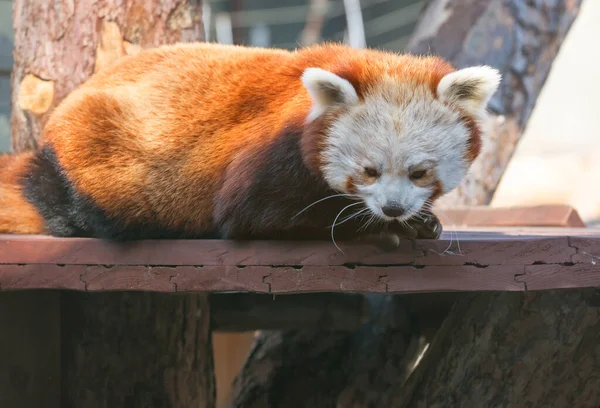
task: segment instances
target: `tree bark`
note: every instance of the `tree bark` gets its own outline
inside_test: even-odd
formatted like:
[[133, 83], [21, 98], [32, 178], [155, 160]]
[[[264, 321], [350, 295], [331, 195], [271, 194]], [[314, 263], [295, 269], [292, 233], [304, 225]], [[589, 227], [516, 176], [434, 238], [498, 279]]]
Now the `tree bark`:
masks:
[[529, 293], [497, 293], [489, 295], [465, 295], [456, 304], [424, 358], [404, 387], [398, 390], [388, 406], [401, 408], [406, 407], [565, 407], [590, 408], [600, 406], [600, 290], [569, 291]]
[[261, 333], [254, 344], [240, 374], [234, 382], [230, 407], [258, 408], [271, 407], [302, 408], [312, 406], [321, 408], [340, 407], [348, 408], [390, 406], [387, 399], [392, 395], [387, 392], [390, 385], [403, 382], [407, 377], [414, 362], [413, 357], [420, 345], [414, 335], [410, 317], [400, 297], [385, 297], [369, 296], [372, 314], [370, 321], [355, 332], [327, 330], [322, 331], [306, 330], [266, 331]]
[[60, 101], [94, 72], [104, 67], [123, 55], [135, 53], [140, 49], [180, 41], [203, 40], [204, 34], [201, 16], [201, 0], [52, 0], [48, 1], [14, 0], [13, 8], [14, 42], [14, 65], [12, 81], [12, 147], [15, 152], [35, 148], [39, 142], [43, 126], [54, 108]]
[[[177, 295], [138, 293], [82, 294], [61, 292], [61, 407], [213, 407], [215, 398], [209, 312], [207, 295]], [[58, 103], [88, 77], [125, 55], [137, 53], [141, 49], [169, 43], [204, 40], [200, 0], [53, 0], [49, 1], [15, 0], [13, 10], [15, 37], [15, 63], [12, 82], [12, 108], [13, 150], [17, 152], [37, 148], [44, 124]]]
[[[376, 330], [349, 335], [343, 347], [332, 341], [337, 334], [329, 332], [304, 333], [301, 341], [309, 346], [294, 350], [296, 339], [288, 336], [285, 354], [275, 345], [281, 333], [262, 333], [237, 380], [233, 393], [234, 407], [259, 407], [248, 403], [257, 395], [275, 395], [285, 376], [304, 364], [295, 353], [309, 355], [313, 349], [320, 352], [319, 367], [336, 367], [342, 349], [344, 357], [362, 354], [362, 359], [343, 360], [343, 374], [336, 370], [321, 379], [310, 398], [325, 407], [432, 406], [545, 406], [542, 402], [553, 402], [546, 396], [562, 392], [563, 401], [571, 395], [566, 387], [550, 389], [557, 383], [541, 381], [550, 373], [536, 370], [549, 368], [556, 371], [561, 366], [597, 377], [599, 368], [588, 366], [579, 355], [575, 344], [589, 344], [595, 325], [589, 321], [595, 315], [583, 305], [567, 313], [556, 306], [566, 304], [575, 308], [579, 294], [552, 293], [524, 299], [524, 294], [496, 295], [482, 294], [453, 308], [441, 332], [437, 334], [418, 369], [418, 375], [411, 375], [406, 389], [402, 373], [411, 372], [407, 362], [413, 361], [422, 348], [406, 346], [419, 343], [416, 339], [422, 334], [430, 338], [437, 332], [432, 326], [443, 320], [447, 311], [458, 297], [454, 295], [445, 296], [441, 307], [420, 308], [424, 304], [440, 304], [438, 294], [385, 297], [382, 302], [396, 305], [394, 309], [384, 308], [374, 321], [384, 323]], [[441, 206], [486, 204], [490, 201], [524, 128], [562, 42], [578, 13], [581, 0], [543, 0], [532, 2], [513, 0], [433, 0], [428, 3], [409, 46], [410, 52], [439, 54], [459, 67], [483, 64], [493, 65], [503, 73], [503, 83], [490, 104], [491, 115], [486, 125], [490, 131], [483, 152], [460, 187], [440, 201]], [[388, 327], [390, 309], [416, 320], [412, 328], [405, 326], [400, 336]], [[595, 382], [579, 378], [570, 383], [587, 394], [578, 401], [594, 401], [599, 396]], [[247, 387], [266, 366], [279, 367], [264, 382]], [[530, 329], [535, 312], [548, 316], [537, 333]], [[294, 389], [307, 391], [303, 384], [313, 386], [311, 378], [295, 377]], [[552, 329], [554, 338], [570, 339], [554, 342], [545, 340]], [[541, 378], [526, 383], [527, 376], [536, 374]], [[294, 392], [296, 400], [304, 401], [302, 392]], [[517, 362], [526, 369], [507, 369]], [[482, 391], [476, 386], [485, 380], [487, 389]], [[555, 359], [546, 363], [534, 363], [540, 358]], [[412, 341], [406, 340], [406, 330], [412, 330]], [[592, 357], [598, 356], [598, 348], [593, 343]], [[318, 393], [330, 383], [332, 391]], [[518, 402], [520, 397], [533, 403], [529, 405]], [[583, 322], [572, 334], [573, 323]], [[514, 321], [502, 316], [509, 310]], [[532, 395], [528, 385], [538, 387]], [[510, 354], [507, 350], [518, 350], [519, 354]], [[529, 318], [522, 318], [524, 313], [530, 313]], [[516, 383], [509, 375], [519, 378]]]
[[61, 407], [67, 408], [126, 407], [136, 408], [149, 407], [203, 407], [210, 408], [214, 407], [215, 393], [210, 328], [209, 302], [206, 295], [186, 294], [167, 294], [136, 292], [128, 293], [89, 293], [62, 293], [61, 306], [62, 310], [61, 323], [62, 338], [61, 353]]
[[429, 53], [443, 56], [459, 68], [482, 64], [488, 64], [500, 70], [503, 76], [499, 89], [490, 102], [489, 107], [491, 114], [486, 124], [490, 136], [484, 142], [482, 153], [473, 165], [468, 175], [458, 188], [440, 199], [438, 207], [454, 207], [464, 205], [477, 205], [489, 203], [522, 134], [561, 45], [578, 13], [582, 0], [542, 0], [533, 2], [517, 0], [431, 0], [424, 12], [408, 45], [408, 51], [417, 54]]

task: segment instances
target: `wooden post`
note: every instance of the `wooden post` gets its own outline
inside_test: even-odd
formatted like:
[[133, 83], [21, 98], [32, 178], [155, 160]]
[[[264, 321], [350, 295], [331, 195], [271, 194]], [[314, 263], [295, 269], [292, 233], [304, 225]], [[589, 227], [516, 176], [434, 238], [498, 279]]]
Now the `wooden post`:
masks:
[[[446, 329], [424, 355], [426, 364], [419, 364], [419, 377], [411, 375], [409, 390], [404, 387], [406, 377], [399, 373], [410, 372], [414, 357], [422, 350], [417, 339], [420, 335], [419, 311], [400, 301], [387, 300], [395, 308], [382, 310], [374, 321], [387, 322], [392, 311], [412, 317], [414, 326], [403, 330], [413, 330], [413, 341], [408, 341], [383, 323], [379, 330], [360, 336], [357, 342], [352, 334], [340, 340], [337, 333], [312, 331], [297, 339], [287, 336], [286, 355], [277, 345], [282, 333], [263, 333], [254, 345], [253, 351], [236, 381], [232, 397], [234, 407], [261, 407], [265, 399], [292, 404], [309, 401], [314, 406], [368, 407], [373, 406], [497, 406], [516, 401], [518, 395], [515, 381], [503, 372], [498, 375], [493, 371], [484, 378], [493, 383], [485, 393], [475, 394], [463, 405], [459, 393], [471, 383], [471, 377], [483, 376], [483, 371], [506, 367], [516, 361], [528, 365], [526, 369], [513, 371], [521, 385], [535, 371], [531, 362], [551, 355], [566, 364], [574, 357], [575, 347], [562, 341], [549, 344], [541, 354], [535, 347], [553, 328], [551, 318], [537, 334], [532, 334], [526, 318], [512, 325], [498, 316], [511, 307], [515, 318], [525, 313], [557, 313], [566, 319], [573, 318], [572, 314], [551, 309], [565, 303], [574, 305], [577, 301], [559, 293], [540, 296], [526, 305], [522, 295], [498, 296], [483, 294], [463, 307], [455, 307], [450, 314], [451, 322], [470, 322]], [[578, 13], [581, 0], [543, 0], [535, 2], [492, 0], [433, 0], [428, 3], [409, 47], [411, 52], [439, 54], [460, 67], [483, 64], [493, 65], [503, 73], [504, 78], [499, 91], [491, 101], [490, 138], [468, 177], [457, 191], [442, 199], [441, 205], [475, 205], [489, 202], [527, 121], [561, 44]], [[316, 383], [313, 376], [295, 377], [294, 385], [283, 381], [285, 377], [305, 366], [299, 355], [311, 355], [314, 349], [320, 354], [319, 366], [329, 368], [329, 374]], [[531, 397], [532, 406], [543, 406], [545, 391], [549, 396], [554, 383], [535, 383], [541, 387], [536, 393], [540, 400]], [[510, 346], [499, 345], [497, 337], [484, 335], [511, 329]], [[286, 367], [261, 381], [253, 381], [265, 366], [278, 367]], [[487, 366], [468, 359], [468, 355], [495, 356]], [[495, 354], [510, 349], [519, 350], [521, 358], [512, 360]], [[347, 355], [371, 356], [349, 362], [340, 358], [339, 350], [345, 348]], [[453, 358], [439, 359], [448, 344], [453, 344]], [[571, 337], [570, 324], [555, 327], [564, 336]], [[577, 333], [582, 334], [594, 327], [585, 321], [591, 314], [581, 320], [584, 324]], [[598, 376], [598, 368], [587, 370], [585, 375]], [[580, 386], [573, 393], [590, 391], [592, 387]], [[426, 295], [431, 302], [438, 301], [438, 295]], [[583, 360], [578, 357], [578, 368], [584, 369]], [[454, 298], [445, 297], [446, 304], [452, 305]], [[586, 395], [579, 402], [594, 400]], [[536, 335], [539, 342], [529, 341]], [[584, 314], [584, 305], [577, 310]]]
[[[83, 294], [65, 292], [53, 295], [44, 311], [60, 305], [61, 314], [60, 335], [61, 340], [60, 407], [71, 407], [213, 407], [215, 398], [211, 342], [209, 333], [210, 317], [207, 295], [176, 295], [139, 293]], [[137, 53], [144, 48], [180, 41], [204, 40], [200, 0], [98, 0], [51, 0], [44, 2], [32, 0], [14, 0], [13, 13], [15, 36], [15, 62], [12, 84], [12, 111], [13, 151], [20, 151], [35, 148], [39, 142], [44, 124], [56, 105], [76, 87], [93, 74], [125, 55]], [[46, 335], [35, 319], [21, 322], [42, 338]], [[30, 297], [15, 293], [25, 304]], [[0, 353], [11, 353], [10, 349], [1, 349]], [[59, 320], [53, 320], [53, 327], [59, 324]]]

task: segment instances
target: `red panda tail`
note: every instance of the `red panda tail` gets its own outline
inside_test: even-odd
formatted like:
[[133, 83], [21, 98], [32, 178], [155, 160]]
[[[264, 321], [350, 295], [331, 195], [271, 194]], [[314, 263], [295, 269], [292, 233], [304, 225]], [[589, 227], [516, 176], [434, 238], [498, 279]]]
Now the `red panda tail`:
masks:
[[42, 217], [33, 205], [26, 200], [19, 182], [27, 170], [28, 165], [34, 157], [34, 153], [29, 152], [15, 155], [0, 155], [0, 233], [21, 234], [41, 234], [45, 233], [44, 221]]

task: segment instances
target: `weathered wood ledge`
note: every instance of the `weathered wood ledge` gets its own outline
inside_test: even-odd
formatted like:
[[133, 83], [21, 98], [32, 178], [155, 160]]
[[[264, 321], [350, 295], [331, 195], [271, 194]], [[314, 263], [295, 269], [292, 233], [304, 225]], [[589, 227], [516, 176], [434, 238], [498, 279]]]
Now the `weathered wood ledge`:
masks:
[[201, 240], [139, 241], [119, 244], [93, 239], [0, 235], [0, 290], [61, 289], [83, 291], [219, 292], [295, 293], [312, 292], [406, 293], [463, 291], [521, 291], [566, 288], [600, 287], [600, 230], [580, 228], [469, 228], [445, 232], [440, 240], [403, 241], [397, 250], [387, 252], [374, 246], [338, 243], [343, 253], [330, 242], [289, 242]]

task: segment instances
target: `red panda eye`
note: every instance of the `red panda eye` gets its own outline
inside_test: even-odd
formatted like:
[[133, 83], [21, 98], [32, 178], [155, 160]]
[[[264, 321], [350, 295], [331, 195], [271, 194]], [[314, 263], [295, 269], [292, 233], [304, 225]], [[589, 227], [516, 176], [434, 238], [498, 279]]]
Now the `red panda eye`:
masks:
[[427, 171], [425, 170], [419, 170], [415, 171], [410, 174], [410, 178], [414, 180], [417, 180], [422, 178], [426, 175]]
[[377, 177], [379, 176], [379, 172], [374, 168], [370, 167], [365, 167], [364, 170], [366, 175], [370, 177]]

